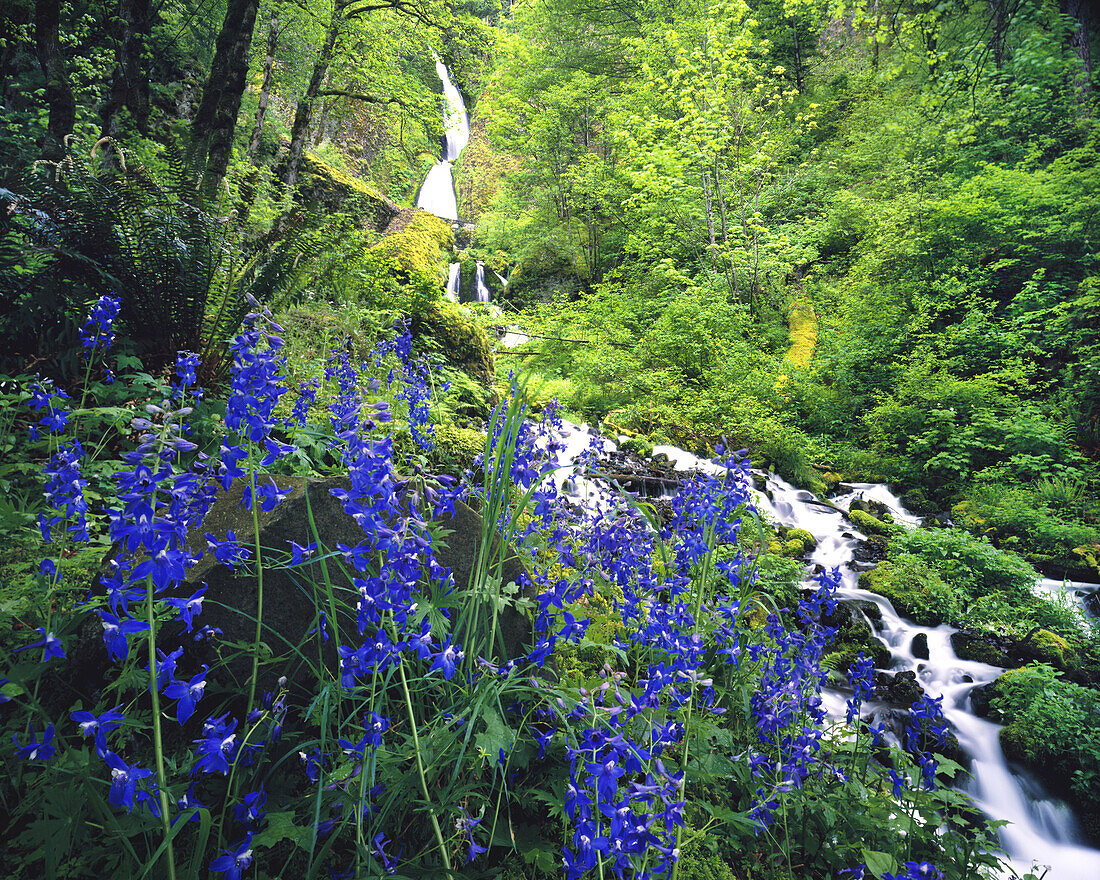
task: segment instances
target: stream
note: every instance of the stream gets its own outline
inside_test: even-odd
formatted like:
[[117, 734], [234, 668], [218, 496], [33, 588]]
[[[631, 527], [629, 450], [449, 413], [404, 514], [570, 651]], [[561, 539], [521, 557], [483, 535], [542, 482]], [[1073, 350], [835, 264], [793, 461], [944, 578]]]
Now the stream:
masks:
[[[1044, 880], [1097, 880], [1100, 876], [1100, 851], [1086, 845], [1076, 818], [1064, 802], [1045, 791], [1042, 783], [1026, 770], [1008, 763], [998, 741], [1002, 725], [977, 717], [971, 707], [971, 691], [996, 679], [1003, 668], [961, 659], [954, 652], [950, 637], [957, 629], [948, 625], [922, 627], [900, 616], [887, 599], [857, 586], [861, 564], [855, 562], [856, 550], [866, 538], [843, 515], [855, 500], [877, 501], [887, 506], [895, 521], [910, 528], [920, 527], [922, 518], [907, 511], [899, 499], [885, 484], [863, 483], [846, 484], [846, 492], [830, 499], [838, 510], [771, 473], [753, 471], [766, 489], [754, 492], [758, 511], [768, 520], [807, 530], [819, 541], [806, 569], [807, 586], [817, 565], [841, 570], [841, 583], [837, 595], [839, 600], [873, 602], [882, 615], [872, 628], [891, 654], [888, 672], [913, 671], [924, 690], [932, 697], [943, 696], [943, 710], [970, 762], [971, 773], [963, 787], [988, 818], [1010, 822], [998, 834], [1012, 869], [1021, 874], [1049, 866]], [[577, 503], [599, 506], [609, 504], [612, 490], [598, 481], [565, 476], [558, 483]], [[1042, 580], [1036, 586], [1036, 595], [1053, 596], [1064, 592], [1089, 616], [1086, 600], [1100, 585]], [[573, 461], [597, 436], [589, 427], [564, 423], [561, 461]], [[664, 454], [681, 471], [721, 472], [713, 463], [673, 446], [655, 446], [653, 455]], [[844, 720], [846, 693], [825, 691], [825, 703], [834, 720]], [[864, 717], [899, 711], [887, 703], [865, 702]], [[927, 660], [914, 651], [914, 640], [922, 633], [927, 640]]]
[[[875, 603], [882, 615], [872, 628], [891, 653], [889, 672], [911, 670], [930, 697], [943, 696], [943, 710], [970, 762], [971, 773], [963, 787], [990, 819], [1010, 822], [998, 832], [1010, 866], [1022, 875], [1034, 866], [1049, 866], [1044, 880], [1097, 880], [1100, 876], [1100, 851], [1084, 844], [1079, 825], [1068, 805], [1046, 792], [1040, 781], [1021, 767], [1008, 764], [999, 743], [1000, 725], [978, 717], [971, 709], [971, 691], [998, 678], [1003, 668], [958, 658], [951, 645], [952, 626], [919, 626], [899, 616], [888, 600], [858, 587], [859, 563], [854, 562], [857, 548], [866, 538], [842, 515], [856, 499], [884, 503], [897, 522], [913, 529], [921, 525], [921, 517], [911, 514], [885, 484], [847, 483], [847, 491], [831, 500], [836, 509], [770, 473], [755, 472], [764, 481], [765, 492], [754, 492], [759, 512], [773, 522], [804, 529], [818, 539], [805, 574], [807, 584], [816, 565], [842, 572], [838, 599]], [[448, 106], [443, 154], [429, 172], [421, 188], [416, 206], [449, 220], [459, 221], [452, 166], [469, 139], [469, 122], [465, 104], [442, 61], [435, 60]], [[559, 488], [576, 502], [593, 508], [610, 504], [614, 490], [599, 481], [572, 475], [563, 470], [555, 475]], [[461, 290], [461, 263], [451, 263], [445, 295], [455, 301], [490, 302], [484, 264], [479, 261], [471, 292]], [[560, 437], [559, 461], [573, 462], [599, 435], [586, 426], [565, 422]], [[1065, 593], [1089, 615], [1086, 601], [1100, 586], [1042, 579], [1036, 586], [1036, 594], [1050, 597]], [[656, 446], [653, 454], [663, 453], [681, 471], [713, 471], [717, 466], [676, 447]], [[825, 702], [834, 718], [844, 718], [846, 696], [838, 691], [825, 693]], [[875, 715], [897, 711], [895, 707], [872, 701], [865, 704], [865, 711]], [[914, 639], [923, 633], [927, 640], [927, 660], [914, 651]]]

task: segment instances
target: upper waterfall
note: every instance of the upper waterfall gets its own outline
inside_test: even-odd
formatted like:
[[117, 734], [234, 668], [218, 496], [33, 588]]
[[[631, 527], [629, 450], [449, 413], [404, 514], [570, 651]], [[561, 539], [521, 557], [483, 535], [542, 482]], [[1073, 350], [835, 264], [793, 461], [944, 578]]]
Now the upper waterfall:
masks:
[[459, 156], [469, 140], [469, 120], [463, 97], [452, 81], [446, 65], [437, 57], [435, 62], [437, 72], [442, 82], [447, 108], [444, 115], [445, 130], [443, 155], [429, 171], [421, 187], [415, 206], [445, 219], [458, 220], [457, 201], [452, 170], [452, 164]]

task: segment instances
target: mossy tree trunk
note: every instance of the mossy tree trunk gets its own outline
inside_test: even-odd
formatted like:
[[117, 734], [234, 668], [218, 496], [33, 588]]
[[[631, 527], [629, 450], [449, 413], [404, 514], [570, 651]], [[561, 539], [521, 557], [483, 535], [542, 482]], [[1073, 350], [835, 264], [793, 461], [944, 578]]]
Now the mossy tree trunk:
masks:
[[235, 127], [245, 86], [252, 38], [260, 0], [230, 0], [217, 41], [214, 58], [199, 107], [193, 123], [193, 136], [196, 153], [206, 153], [206, 170], [204, 176], [204, 188], [209, 192], [213, 191], [225, 176], [230, 158]]
[[46, 133], [41, 147], [43, 157], [52, 159], [61, 158], [65, 149], [64, 140], [72, 132], [75, 121], [76, 103], [64, 64], [59, 38], [60, 0], [35, 0], [35, 41], [39, 61], [46, 79], [46, 99], [49, 109], [49, 117]]

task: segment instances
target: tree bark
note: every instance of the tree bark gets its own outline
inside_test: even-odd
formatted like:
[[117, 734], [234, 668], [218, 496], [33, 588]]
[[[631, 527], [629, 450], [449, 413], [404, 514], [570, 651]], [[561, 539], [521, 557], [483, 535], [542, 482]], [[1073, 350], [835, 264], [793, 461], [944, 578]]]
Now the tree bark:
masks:
[[1096, 13], [1091, 0], [1060, 0], [1061, 11], [1072, 18], [1077, 23], [1069, 35], [1069, 44], [1081, 64], [1081, 69], [1074, 78], [1074, 85], [1077, 92], [1079, 102], [1083, 104], [1090, 100], [1092, 93], [1091, 33]]
[[143, 135], [147, 134], [151, 103], [148, 71], [145, 62], [147, 49], [151, 35], [153, 15], [150, 0], [119, 0], [119, 17], [122, 23], [122, 32], [118, 37], [118, 46], [116, 52], [116, 65], [112, 78], [107, 100], [101, 112], [103, 121], [102, 136], [116, 138], [119, 133], [119, 115], [124, 105], [128, 108], [136, 126]]
[[64, 139], [71, 133], [75, 123], [76, 103], [64, 64], [59, 39], [60, 0], [35, 0], [35, 30], [36, 50], [46, 81], [46, 99], [49, 109], [49, 116], [46, 133], [41, 146], [43, 157], [51, 159], [61, 158], [65, 150]]
[[245, 86], [251, 44], [259, 0], [230, 0], [216, 44], [215, 55], [199, 107], [193, 123], [193, 135], [197, 148], [206, 154], [205, 188], [212, 189], [225, 176], [231, 152], [233, 135]]
[[247, 153], [247, 161], [251, 164], [255, 164], [255, 159], [261, 141], [264, 123], [272, 85], [275, 54], [278, 46], [279, 32], [279, 3], [272, 10], [269, 27], [268, 40], [263, 72], [263, 77], [259, 97], [259, 102], [255, 124]]
[[316, 61], [306, 92], [298, 102], [291, 137], [286, 177], [287, 190], [293, 190], [295, 185], [312, 115], [313, 105], [326, 77], [343, 19], [343, 6], [338, 2], [326, 33], [324, 44]]

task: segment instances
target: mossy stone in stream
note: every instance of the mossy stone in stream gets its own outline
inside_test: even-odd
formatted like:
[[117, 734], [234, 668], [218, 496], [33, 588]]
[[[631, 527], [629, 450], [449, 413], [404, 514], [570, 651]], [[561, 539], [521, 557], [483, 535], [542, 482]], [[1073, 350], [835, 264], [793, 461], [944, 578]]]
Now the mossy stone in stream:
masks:
[[865, 511], [853, 508], [847, 515], [849, 520], [862, 532], [869, 535], [879, 535], [888, 537], [898, 533], [902, 528], [894, 524], [881, 521]]
[[878, 594], [888, 599], [902, 616], [922, 625], [936, 625], [958, 618], [962, 612], [957, 593], [925, 561], [909, 554], [902, 554], [895, 560], [886, 560], [875, 568], [860, 574], [858, 582], [861, 588]]
[[952, 634], [951, 639], [952, 648], [960, 659], [1002, 667], [1010, 667], [1016, 665], [1008, 654], [1009, 640], [987, 633], [964, 630]]
[[1069, 660], [1073, 659], [1074, 652], [1072, 647], [1066, 639], [1046, 629], [1040, 629], [1031, 633], [1024, 639], [1017, 643], [1016, 650], [1025, 659], [1049, 663], [1063, 669]]
[[[845, 675], [861, 653], [866, 657], [870, 658], [875, 666], [880, 667], [890, 662], [890, 650], [876, 638], [870, 626], [862, 619], [850, 617], [848, 621], [840, 623], [835, 636], [827, 651], [824, 662], [826, 666]], [[850, 609], [839, 609], [838, 613], [843, 614], [845, 610], [851, 615]]]

